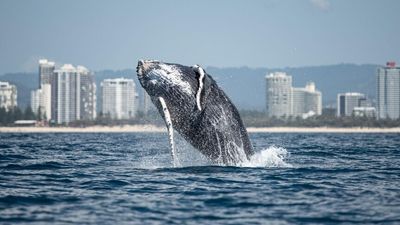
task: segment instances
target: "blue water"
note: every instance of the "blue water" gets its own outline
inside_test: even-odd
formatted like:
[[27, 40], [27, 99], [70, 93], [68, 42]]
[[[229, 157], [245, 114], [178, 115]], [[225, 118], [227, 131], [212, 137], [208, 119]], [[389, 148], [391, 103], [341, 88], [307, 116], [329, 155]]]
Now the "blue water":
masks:
[[167, 134], [161, 133], [73, 134], [2, 134], [0, 136], [0, 224], [30, 223], [47, 224], [239, 224], [400, 224], [400, 135], [394, 134], [250, 134], [251, 139], [258, 153], [255, 159], [247, 165], [257, 167], [228, 167], [214, 166], [182, 141], [177, 142], [182, 168], [172, 168]]

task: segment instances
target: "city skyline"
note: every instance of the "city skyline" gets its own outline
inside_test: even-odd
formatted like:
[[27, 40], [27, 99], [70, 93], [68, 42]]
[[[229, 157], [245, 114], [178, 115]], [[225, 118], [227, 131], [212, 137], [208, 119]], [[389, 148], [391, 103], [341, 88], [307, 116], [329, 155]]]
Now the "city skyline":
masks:
[[[55, 67], [55, 62], [43, 58], [38, 61], [39, 68], [38, 72], [39, 88], [31, 91], [31, 108], [35, 114], [47, 121], [51, 119], [58, 123], [68, 123], [77, 120], [96, 120], [97, 104], [96, 84], [92, 72], [85, 67], [80, 65], [76, 67], [70, 64], [65, 64], [59, 68]], [[400, 117], [399, 105], [400, 93], [399, 89], [400, 69], [394, 61], [388, 61], [385, 66], [376, 68], [376, 102], [367, 98], [365, 94], [356, 92], [337, 93], [336, 117], [366, 116], [381, 119], [396, 119]], [[273, 117], [300, 117], [304, 119], [317, 115], [322, 115], [322, 92], [316, 89], [316, 84], [312, 81], [308, 81], [305, 87], [293, 87], [293, 80], [291, 75], [284, 72], [277, 71], [265, 74], [266, 84], [266, 116]], [[101, 112], [113, 119], [126, 119], [135, 118], [138, 111], [147, 114], [149, 110], [149, 96], [143, 91], [140, 96], [136, 89], [134, 79], [121, 78], [104, 78], [100, 84], [102, 91], [100, 99], [102, 103]], [[17, 106], [17, 87], [10, 82], [1, 82], [0, 97], [0, 104], [6, 111]], [[139, 99], [143, 100], [139, 106]]]
[[[258, 82], [267, 74], [277, 72], [285, 72], [295, 77], [294, 82], [294, 86], [302, 86], [308, 82], [313, 81], [318, 84], [319, 89], [324, 93], [323, 104], [326, 107], [332, 107], [333, 102], [336, 106], [337, 93], [350, 92], [362, 92], [368, 97], [374, 100], [376, 92], [375, 93], [376, 70], [384, 65], [363, 65], [341, 64], [339, 65], [316, 67], [291, 68], [273, 69], [263, 68], [253, 69], [244, 67], [240, 68], [225, 68], [207, 67], [206, 71], [213, 76], [216, 81], [223, 86], [225, 90], [229, 95], [238, 105], [241, 109], [261, 110], [265, 109], [265, 105], [254, 100], [260, 96], [265, 94], [263, 83]], [[37, 70], [31, 73], [23, 73], [7, 74], [3, 76], [1, 80], [15, 83], [20, 91], [18, 95], [18, 104], [23, 108], [30, 104], [28, 100], [31, 97], [30, 90], [35, 90], [41, 86], [41, 80], [46, 81], [55, 67], [59, 68], [63, 66], [58, 64], [60, 63], [43, 59], [37, 61], [39, 65], [39, 74], [43, 74], [43, 79], [37, 74]], [[131, 78], [136, 78], [134, 69], [127, 69], [125, 70], [118, 70], [90, 71], [94, 76], [97, 87], [100, 87], [100, 81], [105, 79], [122, 77]], [[142, 92], [139, 87], [140, 103], [146, 105], [143, 98]], [[137, 79], [134, 79], [136, 86], [141, 87]], [[238, 85], [240, 85], [241, 92], [237, 92]], [[101, 106], [97, 108], [101, 109]]]
[[[328, 0], [298, 1], [255, 1], [251, 4], [241, 1], [208, 1], [196, 2], [174, 1], [121, 1], [117, 2], [77, 1], [49, 1], [43, 0], [28, 2], [4, 0], [0, 4], [0, 28], [3, 32], [0, 56], [0, 74], [11, 72], [36, 71], [36, 61], [43, 57], [50, 58], [62, 64], [69, 62], [75, 64], [82, 63], [92, 70], [133, 68], [139, 58], [151, 58], [186, 64], [200, 64], [204, 66], [231, 67], [249, 66], [253, 68], [260, 67], [276, 68], [289, 66], [293, 67], [319, 65], [329, 65], [341, 63], [378, 64], [389, 60], [400, 61], [398, 51], [400, 44], [397, 40], [400, 31], [393, 28], [400, 17], [397, 12], [400, 7], [400, 1], [332, 1]], [[373, 16], [378, 12], [385, 12], [384, 16]]]

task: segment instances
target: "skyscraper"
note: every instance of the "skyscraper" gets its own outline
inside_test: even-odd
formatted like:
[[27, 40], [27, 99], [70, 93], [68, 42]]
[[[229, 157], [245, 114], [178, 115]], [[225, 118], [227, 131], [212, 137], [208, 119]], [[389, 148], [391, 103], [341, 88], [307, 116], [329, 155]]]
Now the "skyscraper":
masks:
[[354, 108], [359, 107], [367, 107], [366, 103], [367, 103], [365, 95], [360, 93], [352, 93], [348, 92], [350, 93], [339, 93], [337, 97], [337, 115], [338, 117], [345, 116], [352, 116]]
[[155, 107], [151, 100], [151, 98], [145, 90], [143, 90], [143, 111], [144, 115], [148, 115], [150, 111], [155, 110]]
[[292, 111], [291, 101], [292, 101], [291, 89], [292, 87], [292, 77], [287, 75], [286, 73], [278, 72], [266, 75], [266, 84], [267, 88], [266, 93], [266, 100], [267, 102], [266, 107], [267, 115], [271, 117], [274, 116], [278, 117], [285, 116], [290, 116]]
[[94, 120], [96, 117], [97, 112], [96, 111], [96, 100], [97, 102], [96, 93], [96, 86], [93, 75], [88, 69], [82, 66], [77, 66], [77, 73], [80, 74], [80, 98], [80, 119], [85, 120]]
[[377, 103], [378, 117], [382, 119], [390, 118], [391, 119], [396, 119], [400, 118], [400, 67], [396, 67], [396, 62], [388, 62], [385, 67], [381, 67], [377, 69]]
[[292, 89], [292, 115], [296, 117], [300, 116], [304, 118], [315, 115], [322, 115], [322, 95], [320, 91], [316, 90], [315, 83], [313, 82], [308, 82], [304, 88], [300, 88], [294, 87]]
[[31, 107], [34, 113], [38, 116], [40, 112], [40, 117], [43, 119], [50, 120], [51, 118], [51, 85], [49, 84], [41, 84], [41, 89], [33, 90], [31, 93]]
[[302, 88], [292, 87], [292, 77], [284, 73], [279, 72], [277, 73], [272, 73], [266, 76], [267, 87], [266, 96], [267, 115], [271, 117], [272, 116], [280, 117], [299, 116], [305, 118], [314, 115], [321, 115], [322, 111], [322, 97], [321, 92], [317, 91], [313, 82], [307, 83], [306, 87]]
[[[60, 124], [64, 123], [68, 123], [80, 119], [80, 81], [80, 74], [75, 67], [70, 64], [65, 64], [59, 69], [54, 71], [54, 78], [52, 84], [54, 92], [52, 96], [53, 99], [52, 104], [52, 115], [56, 123]], [[55, 103], [53, 106], [53, 102]]]
[[7, 82], [1, 82], [0, 80], [0, 108], [5, 108], [7, 111], [17, 106], [17, 90], [16, 86], [11, 84]]
[[55, 70], [55, 63], [42, 58], [39, 62], [39, 71], [40, 89], [31, 92], [31, 105], [35, 113], [41, 112], [43, 117], [45, 114], [47, 119], [51, 119], [58, 124], [67, 123], [77, 120], [83, 119], [86, 120], [92, 120], [96, 118], [96, 87], [92, 73], [86, 68], [82, 66], [77, 66], [76, 68], [70, 64], [65, 64], [59, 69]]
[[114, 119], [125, 119], [134, 118], [136, 115], [137, 108], [135, 108], [136, 104], [136, 97], [135, 84], [132, 79], [119, 78], [117, 79], [106, 79], [101, 83], [102, 89], [102, 110], [103, 114], [108, 115]]
[[39, 88], [41, 88], [41, 85], [44, 84], [50, 84], [52, 79], [55, 68], [55, 63], [47, 60], [48, 59], [43, 59], [39, 60]]

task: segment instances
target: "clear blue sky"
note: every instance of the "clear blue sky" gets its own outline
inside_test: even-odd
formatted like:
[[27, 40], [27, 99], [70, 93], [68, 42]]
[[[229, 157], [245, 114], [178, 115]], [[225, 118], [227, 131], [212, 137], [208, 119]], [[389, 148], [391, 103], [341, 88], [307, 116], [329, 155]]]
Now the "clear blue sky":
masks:
[[148, 0], [144, 1], [54, 0], [0, 0], [0, 73], [23, 71], [37, 71], [37, 59], [44, 57], [54, 60], [58, 63], [82, 64], [93, 70], [134, 68], [138, 59], [143, 58], [159, 59], [170, 62], [178, 62], [183, 64], [226, 67], [228, 66], [275, 67], [334, 64], [343, 62], [360, 64], [367, 63], [383, 64], [388, 60], [400, 61], [400, 0], [290, 0], [236, 1], [232, 0], [204, 1], [162, 1]]

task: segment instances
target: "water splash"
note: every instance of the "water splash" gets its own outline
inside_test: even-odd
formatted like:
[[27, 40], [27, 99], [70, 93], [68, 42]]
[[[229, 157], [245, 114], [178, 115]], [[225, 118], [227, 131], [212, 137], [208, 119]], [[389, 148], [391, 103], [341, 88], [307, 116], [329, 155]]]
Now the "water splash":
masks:
[[[257, 152], [252, 156], [251, 156], [250, 160], [246, 160], [237, 166], [238, 167], [263, 168], [291, 168], [294, 166], [286, 161], [289, 158], [290, 154], [286, 149], [280, 147], [272, 146]], [[178, 145], [178, 157], [181, 163], [178, 167], [207, 166], [216, 165], [223, 166], [227, 166], [220, 164], [214, 164], [208, 160], [195, 149], [188, 144], [184, 144], [182, 140]], [[171, 168], [175, 166], [171, 163], [170, 156], [171, 155], [163, 153], [155, 156], [142, 158], [140, 162], [139, 168], [148, 169], [167, 168]]]
[[250, 160], [246, 160], [245, 162], [241, 163], [240, 167], [280, 167], [278, 168], [287, 167], [291, 167], [293, 166], [289, 163], [284, 161], [286, 160], [290, 155], [288, 151], [285, 149], [280, 147], [272, 146], [268, 148], [255, 153], [253, 156], [251, 156]]
[[176, 159], [179, 163], [178, 165], [175, 165], [174, 158], [171, 158], [170, 149], [169, 151], [161, 150], [161, 148], [166, 148], [166, 146], [155, 146], [155, 148], [159, 148], [159, 152], [155, 154], [148, 153], [144, 156], [140, 157], [137, 161], [133, 162], [132, 167], [136, 168], [145, 169], [175, 168], [173, 167], [180, 168], [198, 166], [207, 166], [214, 165], [209, 160], [196, 149], [187, 142], [178, 132], [174, 131], [173, 137], [174, 139], [174, 148]]

